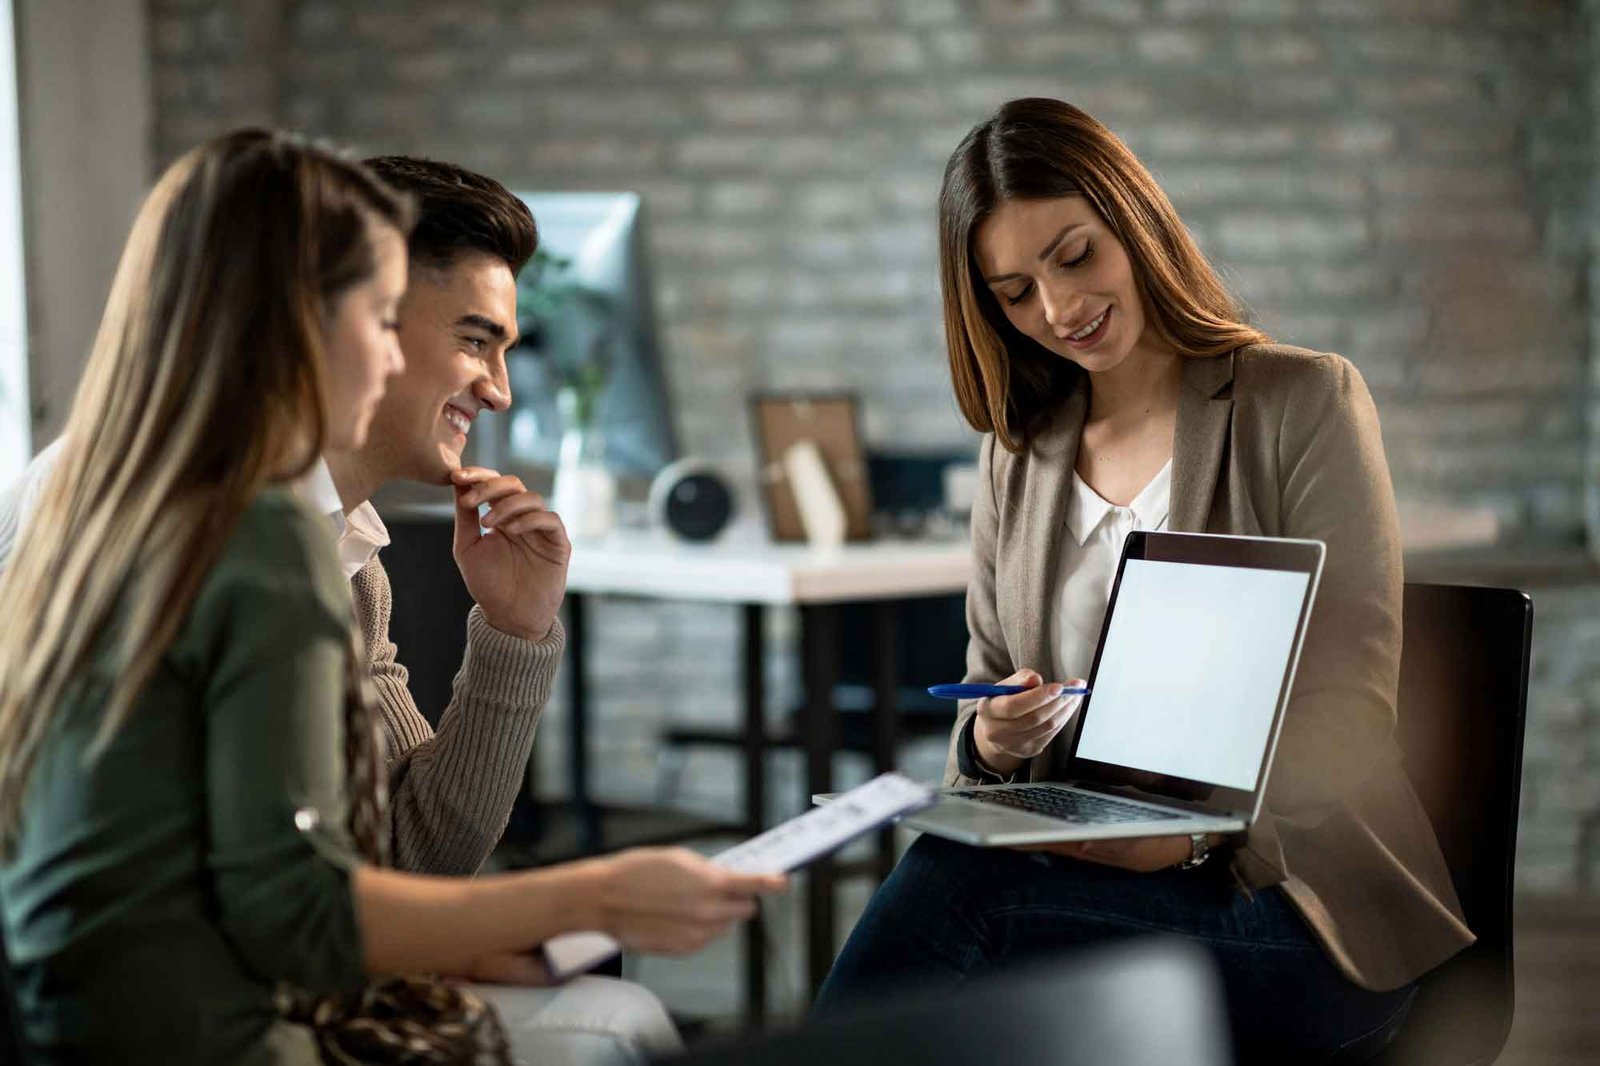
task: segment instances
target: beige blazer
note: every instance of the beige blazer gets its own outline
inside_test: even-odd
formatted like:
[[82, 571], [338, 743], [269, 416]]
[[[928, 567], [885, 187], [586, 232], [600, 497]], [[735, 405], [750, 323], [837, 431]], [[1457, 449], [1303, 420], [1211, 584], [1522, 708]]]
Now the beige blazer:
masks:
[[[1232, 854], [1234, 876], [1246, 890], [1280, 884], [1341, 970], [1362, 987], [1386, 991], [1409, 982], [1472, 942], [1431, 825], [1400, 765], [1394, 734], [1401, 639], [1402, 566], [1394, 499], [1374, 404], [1357, 370], [1340, 356], [1270, 344], [1186, 362], [1175, 433], [1169, 528], [1178, 531], [1315, 538], [1327, 543], [1326, 563], [1260, 817]], [[1061, 544], [1088, 393], [1081, 383], [1021, 456], [1010, 454], [986, 436], [980, 452], [980, 486], [972, 521], [975, 567], [968, 594], [968, 681], [996, 681], [1025, 666], [1059, 678], [1058, 631]], [[1028, 766], [1032, 781], [1058, 777], [1075, 733], [1075, 722]], [[946, 774], [946, 784], [971, 784], [958, 771], [954, 748], [977, 704], [961, 705]]]

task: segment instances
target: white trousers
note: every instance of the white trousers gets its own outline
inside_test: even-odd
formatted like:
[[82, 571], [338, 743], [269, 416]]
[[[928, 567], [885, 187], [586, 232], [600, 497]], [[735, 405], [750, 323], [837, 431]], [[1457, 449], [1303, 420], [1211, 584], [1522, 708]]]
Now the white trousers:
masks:
[[683, 1051], [682, 1041], [659, 998], [637, 983], [606, 977], [583, 976], [559, 987], [543, 988], [474, 984], [473, 989], [495, 1007], [508, 1036], [516, 1066], [642, 1066], [649, 1058]]

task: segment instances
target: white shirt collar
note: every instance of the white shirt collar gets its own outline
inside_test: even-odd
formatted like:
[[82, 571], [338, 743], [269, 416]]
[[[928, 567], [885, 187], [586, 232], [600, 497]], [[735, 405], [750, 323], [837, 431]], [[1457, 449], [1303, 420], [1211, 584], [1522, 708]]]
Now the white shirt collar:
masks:
[[1166, 522], [1169, 513], [1172, 463], [1171, 458], [1127, 507], [1119, 507], [1105, 500], [1074, 471], [1072, 492], [1067, 511], [1068, 528], [1077, 544], [1083, 546], [1096, 529], [1111, 515], [1129, 520], [1128, 528], [1156, 529]]
[[368, 501], [355, 508], [347, 517], [344, 532], [340, 535], [338, 546], [341, 565], [347, 578], [352, 577], [377, 555], [380, 549], [389, 545], [390, 536], [375, 507]]
[[342, 534], [346, 525], [342, 502], [325, 459], [320, 458], [298, 483], [297, 489], [303, 499], [319, 513], [331, 519], [337, 534]]
[[386, 527], [370, 501], [363, 502], [346, 515], [326, 461], [321, 459], [298, 483], [297, 488], [303, 499], [330, 520], [336, 534], [338, 555], [342, 571], [347, 579], [353, 578], [391, 540]]

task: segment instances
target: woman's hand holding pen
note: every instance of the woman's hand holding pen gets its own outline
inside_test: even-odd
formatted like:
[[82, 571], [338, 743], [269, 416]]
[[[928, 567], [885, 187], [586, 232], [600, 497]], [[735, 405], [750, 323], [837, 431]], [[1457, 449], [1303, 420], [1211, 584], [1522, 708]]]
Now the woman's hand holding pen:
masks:
[[1024, 668], [1004, 680], [1003, 684], [1024, 686], [1026, 691], [1004, 696], [988, 697], [978, 702], [974, 726], [973, 739], [979, 759], [991, 771], [1003, 775], [1012, 774], [1026, 761], [1042, 752], [1078, 710], [1082, 696], [1064, 694], [1064, 688], [1087, 685], [1081, 678], [1047, 685], [1036, 671]]

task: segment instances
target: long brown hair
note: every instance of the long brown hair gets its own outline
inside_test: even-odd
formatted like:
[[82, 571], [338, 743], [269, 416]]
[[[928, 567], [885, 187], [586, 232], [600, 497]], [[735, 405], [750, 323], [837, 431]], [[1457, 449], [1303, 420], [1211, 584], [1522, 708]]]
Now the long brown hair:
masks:
[[1117, 136], [1082, 110], [1056, 99], [1030, 98], [1010, 101], [964, 137], [945, 168], [939, 203], [939, 258], [947, 350], [957, 401], [968, 423], [981, 432], [994, 432], [1002, 446], [1017, 454], [1024, 450], [1042, 418], [1068, 393], [1083, 371], [1073, 363], [1044, 349], [1014, 328], [983, 281], [972, 248], [975, 229], [1001, 202], [1081, 195], [1088, 200], [1127, 251], [1151, 328], [1170, 347], [1187, 356], [1213, 356], [1268, 338], [1244, 322], [1243, 312], [1210, 267], [1153, 176]]
[[115, 734], [184, 622], [193, 599], [251, 499], [269, 482], [304, 474], [323, 451], [328, 423], [321, 336], [333, 300], [374, 271], [373, 225], [409, 229], [410, 207], [360, 165], [282, 133], [243, 129], [188, 151], [165, 172], [146, 200], [132, 228], [64, 435], [62, 452], [0, 584], [8, 618], [0, 637], [0, 846], [14, 844], [30, 773], [52, 720], [93, 656], [109, 652], [111, 681], [95, 751]]

